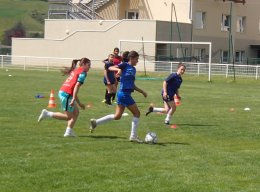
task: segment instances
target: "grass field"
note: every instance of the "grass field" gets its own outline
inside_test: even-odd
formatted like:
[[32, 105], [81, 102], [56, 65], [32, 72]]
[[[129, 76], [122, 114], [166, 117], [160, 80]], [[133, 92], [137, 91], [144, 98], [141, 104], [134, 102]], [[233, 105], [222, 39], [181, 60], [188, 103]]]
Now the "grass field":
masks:
[[11, 28], [17, 23], [20, 21], [26, 27], [26, 31], [36, 31], [43, 32], [44, 25], [31, 17], [32, 12], [36, 10], [37, 11], [42, 14], [45, 14], [46, 18], [47, 17], [48, 11], [48, 2], [46, 2], [39, 0], [0, 0], [0, 42], [3, 38], [4, 31], [5, 31]]
[[[213, 82], [207, 82], [205, 77], [200, 77], [184, 75], [184, 82], [181, 89], [182, 103], [178, 108], [172, 122], [178, 126], [175, 130], [163, 124], [164, 116], [153, 113], [147, 117], [143, 116], [148, 106], [153, 103], [157, 106], [161, 106], [161, 99], [160, 95], [162, 80], [137, 80], [136, 84], [147, 91], [149, 95], [145, 100], [141, 94], [132, 93], [142, 113], [139, 126], [139, 137], [144, 138], [149, 128], [158, 134], [159, 143], [155, 145], [132, 143], [128, 141], [132, 116], [123, 117], [120, 121], [115, 121], [99, 126], [93, 135], [88, 132], [90, 118], [97, 118], [114, 112], [114, 107], [107, 107], [101, 102], [104, 94], [104, 86], [102, 82], [102, 71], [90, 71], [85, 85], [81, 88], [79, 96], [84, 104], [92, 104], [92, 107], [82, 111], [75, 127], [77, 138], [64, 138], [65, 122], [49, 119], [38, 124], [37, 119], [41, 109], [47, 106], [51, 89], [55, 90], [56, 103], [59, 104], [57, 92], [64, 79], [59, 72], [51, 72], [12, 70], [7, 71], [3, 69], [0, 73], [0, 98], [1, 102], [0, 121], [1, 125], [0, 154], [0, 191], [6, 192], [23, 191], [92, 191], [99, 192], [109, 191], [114, 192], [131, 191], [146, 192], [150, 191], [173, 192], [260, 192], [260, 143], [259, 130], [260, 98], [259, 81], [252, 79], [237, 79], [236, 83], [221, 77], [213, 77]], [[34, 98], [38, 94], [43, 94], [46, 98], [38, 99]], [[249, 107], [251, 111], [244, 111], [244, 107]], [[235, 111], [230, 111], [231, 107]]]

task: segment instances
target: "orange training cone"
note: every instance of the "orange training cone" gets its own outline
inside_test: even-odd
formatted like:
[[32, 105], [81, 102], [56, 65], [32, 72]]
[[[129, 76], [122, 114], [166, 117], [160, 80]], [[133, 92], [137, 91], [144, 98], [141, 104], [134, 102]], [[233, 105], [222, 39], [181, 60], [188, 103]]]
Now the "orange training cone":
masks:
[[174, 101], [176, 106], [179, 106], [181, 104], [180, 101], [180, 97], [176, 95], [174, 95]]
[[48, 108], [55, 108], [56, 107], [54, 95], [54, 90], [52, 89], [50, 94], [49, 105], [48, 103]]

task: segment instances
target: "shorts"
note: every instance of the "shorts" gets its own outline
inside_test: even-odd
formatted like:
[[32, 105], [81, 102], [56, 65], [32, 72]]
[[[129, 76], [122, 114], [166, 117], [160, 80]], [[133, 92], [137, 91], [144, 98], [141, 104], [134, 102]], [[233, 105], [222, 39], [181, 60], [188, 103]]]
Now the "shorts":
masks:
[[61, 109], [64, 111], [73, 112], [75, 108], [73, 107], [75, 106], [69, 106], [70, 101], [71, 103], [72, 97], [72, 96], [67, 93], [63, 91], [59, 91], [59, 95], [58, 93], [60, 99], [61, 105]]
[[167, 95], [167, 96], [166, 100], [163, 96], [162, 94], [162, 97], [163, 101], [168, 102], [174, 101], [174, 95]]
[[119, 91], [117, 94], [117, 103], [118, 105], [122, 105], [126, 107], [130, 106], [131, 105], [135, 104], [135, 102], [131, 96], [131, 92], [125, 92]]

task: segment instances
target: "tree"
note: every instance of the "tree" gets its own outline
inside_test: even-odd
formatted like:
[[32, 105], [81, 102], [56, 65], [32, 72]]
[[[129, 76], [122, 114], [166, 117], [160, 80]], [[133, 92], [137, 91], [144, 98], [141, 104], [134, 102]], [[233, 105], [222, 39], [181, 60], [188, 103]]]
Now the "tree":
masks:
[[26, 37], [26, 32], [25, 28], [21, 22], [17, 22], [19, 23], [15, 24], [12, 28], [5, 31], [4, 34], [3, 44], [6, 45], [11, 45], [11, 43], [12, 37], [21, 38]]

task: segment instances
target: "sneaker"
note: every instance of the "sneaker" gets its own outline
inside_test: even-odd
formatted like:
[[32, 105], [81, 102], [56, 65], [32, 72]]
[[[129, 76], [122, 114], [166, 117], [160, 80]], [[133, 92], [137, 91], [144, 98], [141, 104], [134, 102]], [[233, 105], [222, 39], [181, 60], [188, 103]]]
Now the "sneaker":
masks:
[[132, 137], [130, 135], [129, 141], [131, 142], [142, 143], [144, 142], [140, 139], [138, 138], [140, 137]]
[[167, 125], [169, 125], [171, 123], [168, 121], [166, 119], [164, 123]]
[[96, 128], [97, 124], [96, 123], [96, 119], [91, 119], [90, 122], [91, 126], [90, 124], [90, 133], [93, 133], [95, 128]]
[[39, 122], [48, 117], [47, 116], [48, 111], [45, 109], [44, 108], [41, 112], [40, 117], [39, 115], [38, 122]]
[[69, 131], [67, 131], [64, 133], [64, 137], [75, 137], [76, 136], [73, 130]]
[[151, 105], [148, 109], [147, 114], [146, 112], [146, 116], [152, 112], [153, 112], [153, 107]]
[[105, 99], [101, 102], [104, 103], [106, 102], [106, 99]]

